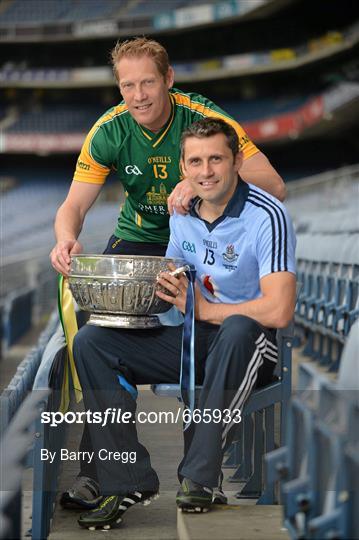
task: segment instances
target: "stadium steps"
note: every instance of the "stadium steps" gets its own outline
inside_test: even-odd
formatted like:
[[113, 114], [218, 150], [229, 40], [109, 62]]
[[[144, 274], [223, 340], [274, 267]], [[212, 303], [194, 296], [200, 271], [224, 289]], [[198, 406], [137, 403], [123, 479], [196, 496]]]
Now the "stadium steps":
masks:
[[[147, 423], [138, 425], [138, 431], [140, 440], [148, 449], [151, 455], [151, 461], [160, 478], [160, 497], [149, 506], [135, 505], [125, 516], [121, 527], [104, 532], [107, 540], [117, 539], [126, 540], [176, 540], [176, 513], [175, 496], [178, 486], [176, 468], [181, 458], [182, 446], [181, 424], [154, 424]], [[70, 540], [83, 538], [88, 540], [91, 534], [88, 530], [80, 528], [77, 523], [78, 513], [73, 511], [63, 510], [57, 503], [49, 540]], [[178, 404], [176, 400], [169, 398], [157, 399], [148, 386], [142, 386], [138, 400], [138, 410], [151, 411], [177, 411]], [[78, 471], [78, 462], [64, 461], [59, 492], [70, 487]], [[77, 451], [82, 432], [82, 424], [72, 424], [69, 431], [69, 438], [66, 448]]]
[[[178, 488], [177, 465], [180, 461], [182, 452], [181, 424], [148, 424], [138, 425], [139, 440], [149, 449], [152, 465], [159, 475], [161, 487], [160, 498], [148, 506], [134, 506], [126, 515], [120, 528], [106, 531], [107, 540], [117, 539], [126, 540], [176, 540], [197, 540], [210, 538], [254, 540], [279, 540], [288, 538], [286, 530], [282, 529], [282, 506], [255, 506], [255, 500], [245, 499], [240, 501], [234, 496], [242, 484], [225, 481], [224, 488], [229, 500], [228, 506], [221, 506], [204, 515], [196, 515], [177, 513], [175, 502], [175, 496]], [[56, 506], [49, 540], [58, 540], [89, 539], [89, 532], [76, 524], [79, 513], [72, 511], [64, 511], [58, 503]], [[177, 411], [178, 403], [172, 398], [156, 397], [148, 386], [142, 386], [139, 393], [138, 410], [155, 411]], [[60, 482], [59, 494], [71, 485], [78, 471], [78, 462], [64, 461]], [[69, 439], [66, 446], [70, 451], [78, 450], [82, 429], [81, 424], [71, 424], [69, 432]], [[308, 360], [296, 349], [293, 353], [293, 374], [296, 376], [298, 361]], [[234, 471], [225, 469], [224, 473], [226, 478]], [[275, 429], [280, 431], [279, 422]]]
[[237, 504], [224, 506], [220, 505], [208, 513], [196, 515], [182, 513], [178, 510], [177, 524], [178, 540], [206, 540], [209, 538], [219, 538], [223, 540], [283, 540], [288, 539], [287, 531], [282, 526], [282, 510], [280, 506], [273, 506]]
[[[159, 475], [161, 484], [161, 497], [148, 507], [139, 506], [132, 508], [125, 518], [121, 528], [106, 532], [107, 540], [118, 539], [120, 534], [122, 540], [149, 540], [155, 538], [159, 540], [173, 540], [177, 538], [189, 540], [199, 540], [203, 538], [241, 539], [246, 540], [256, 539], [277, 540], [288, 538], [286, 531], [282, 529], [282, 510], [280, 506], [256, 506], [254, 500], [237, 500], [234, 495], [242, 485], [224, 481], [224, 488], [229, 499], [229, 505], [217, 508], [208, 514], [195, 516], [176, 513], [175, 496], [178, 486], [176, 468], [181, 458], [182, 448], [181, 426], [177, 424], [141, 424], [138, 429], [140, 439], [148, 448], [151, 454], [152, 464]], [[81, 538], [88, 539], [89, 532], [78, 527], [77, 522], [78, 512], [64, 511], [57, 503], [49, 540], [71, 540]], [[138, 409], [149, 411], [177, 411], [177, 401], [171, 398], [157, 398], [147, 386], [142, 386], [140, 392]], [[2, 380], [6, 379], [6, 369], [10, 373], [24, 356], [24, 348], [29, 347], [36, 341], [36, 336], [30, 333], [21, 340], [18, 346], [11, 348], [0, 364], [0, 374]], [[26, 470], [23, 483], [23, 535], [31, 528], [32, 470]], [[68, 461], [63, 464], [58, 497], [62, 491], [70, 486], [78, 471], [78, 463]], [[69, 439], [65, 446], [71, 451], [77, 451], [82, 431], [82, 426], [74, 423], [69, 431]], [[304, 361], [308, 362], [308, 358], [301, 355], [301, 350], [295, 349], [293, 353], [293, 384], [295, 388], [298, 363]], [[234, 472], [225, 470], [225, 478]]]

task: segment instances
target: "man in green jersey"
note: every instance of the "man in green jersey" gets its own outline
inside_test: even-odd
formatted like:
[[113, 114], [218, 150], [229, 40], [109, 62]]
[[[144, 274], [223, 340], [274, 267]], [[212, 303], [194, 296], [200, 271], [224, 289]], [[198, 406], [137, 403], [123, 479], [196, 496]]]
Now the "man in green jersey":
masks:
[[282, 200], [285, 195], [285, 188], [282, 180], [266, 158], [249, 139], [242, 127], [223, 111], [209, 100], [198, 94], [187, 94], [173, 88], [174, 72], [169, 63], [167, 52], [158, 42], [144, 38], [137, 38], [116, 45], [112, 52], [113, 68], [124, 101], [106, 112], [95, 124], [87, 136], [78, 160], [73, 181], [66, 199], [57, 212], [55, 230], [57, 242], [50, 256], [53, 267], [65, 276], [69, 273], [70, 255], [83, 251], [78, 239], [86, 213], [95, 201], [111, 169], [115, 170], [126, 191], [126, 199], [120, 214], [114, 236], [109, 243], [112, 253], [137, 253], [142, 247], [145, 253], [164, 254], [168, 240], [168, 209], [186, 212], [192, 196], [192, 190], [186, 180], [180, 182], [179, 155], [179, 141], [181, 132], [195, 121], [207, 116], [220, 117], [236, 128], [244, 158], [240, 171], [240, 176]]
[[[194, 192], [186, 179], [181, 180], [180, 166], [180, 138], [182, 131], [194, 122], [208, 116], [225, 119], [236, 130], [243, 156], [240, 174], [243, 179], [257, 185], [282, 200], [285, 195], [284, 183], [267, 159], [250, 140], [240, 125], [208, 99], [198, 94], [186, 93], [173, 88], [174, 72], [169, 63], [167, 52], [158, 42], [144, 38], [136, 38], [116, 45], [112, 52], [113, 69], [123, 100], [120, 104], [107, 111], [95, 124], [87, 136], [78, 159], [73, 181], [66, 199], [57, 212], [55, 223], [56, 244], [50, 255], [52, 266], [66, 277], [70, 269], [70, 255], [83, 252], [83, 248], [78, 239], [86, 214], [96, 199], [111, 169], [115, 170], [125, 190], [126, 199], [120, 214], [114, 234], [109, 240], [105, 253], [120, 254], [165, 255], [169, 234], [169, 215], [175, 207], [177, 212], [186, 213]], [[65, 492], [62, 502], [66, 506], [80, 505], [86, 507], [96, 506], [99, 499], [94, 472], [88, 463], [81, 463], [81, 470], [77, 483], [72, 490]], [[90, 443], [86, 427], [80, 446], [84, 451], [89, 449]]]

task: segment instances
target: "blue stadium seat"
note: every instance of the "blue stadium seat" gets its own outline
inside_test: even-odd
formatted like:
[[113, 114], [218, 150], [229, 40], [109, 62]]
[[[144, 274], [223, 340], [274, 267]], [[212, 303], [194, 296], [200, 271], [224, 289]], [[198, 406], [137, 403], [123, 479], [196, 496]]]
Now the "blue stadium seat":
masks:
[[[132, 4], [124, 14], [123, 16], [127, 18], [135, 18], [147, 16], [152, 16], [156, 14], [170, 11], [170, 12], [177, 8], [191, 5], [190, 0], [163, 0], [159, 3], [158, 0], [141, 0], [138, 2]], [[197, 3], [206, 3], [204, 0]]]
[[125, 0], [101, 0], [101, 2], [92, 2], [90, 10], [88, 0], [13, 0], [3, 11], [0, 16], [0, 24], [20, 24], [33, 23], [41, 24], [59, 21], [76, 21], [102, 19], [109, 17], [118, 12]]
[[[60, 449], [64, 447], [68, 424], [64, 422], [53, 428], [48, 424], [41, 422], [39, 417], [36, 423], [37, 436], [35, 440], [31, 457], [31, 465], [33, 469], [33, 493], [32, 526], [31, 536], [35, 540], [41, 540], [48, 537], [50, 525], [54, 510], [56, 496], [58, 489], [58, 480], [61, 463]], [[53, 330], [52, 335], [43, 352], [40, 365], [33, 386], [33, 393], [44, 390], [50, 390], [49, 394], [40, 404], [40, 411], [56, 412], [60, 410], [62, 384], [64, 373], [65, 359], [67, 355], [67, 348], [63, 331], [57, 313], [55, 314], [57, 325]], [[41, 448], [56, 452], [54, 461], [51, 465], [48, 460], [41, 460]], [[79, 328], [85, 323], [87, 313], [78, 311], [76, 315]], [[73, 395], [73, 388], [70, 380], [69, 390], [71, 400]]]
[[[66, 422], [54, 427], [44, 424], [39, 418], [36, 424], [37, 437], [34, 442], [32, 463], [33, 469], [33, 489], [32, 538], [39, 540], [47, 537], [50, 530], [50, 522], [53, 514], [56, 495], [60, 461], [60, 454], [59, 449], [65, 444]], [[52, 336], [43, 354], [41, 363], [32, 390], [36, 392], [43, 389], [49, 389], [49, 394], [41, 403], [41, 411], [56, 411], [60, 410], [61, 388], [64, 372], [65, 359], [67, 352], [65, 340], [60, 323]], [[56, 451], [56, 458], [51, 465], [48, 460], [41, 460], [41, 451], [42, 447], [52, 451]]]
[[2, 491], [0, 499], [0, 538], [5, 540], [7, 538], [21, 538], [21, 485], [24, 468], [24, 459], [28, 453], [29, 449], [34, 438], [34, 420], [40, 416], [39, 405], [42, 400], [46, 398], [48, 391], [43, 390], [38, 392], [30, 394], [20, 406], [2, 438], [0, 445], [0, 452], [1, 458], [0, 463], [1, 489]]
[[295, 318], [296, 325], [301, 328], [307, 339], [303, 352], [332, 371], [337, 371], [345, 339], [349, 332], [352, 325], [359, 315], [359, 262], [356, 254], [352, 249], [358, 239], [358, 233], [351, 234], [325, 235], [304, 235], [305, 241], [299, 236], [298, 278], [303, 282], [303, 287], [297, 303]]
[[292, 539], [358, 538], [359, 521], [356, 509], [358, 501], [357, 486], [359, 474], [358, 446], [359, 442], [359, 376], [357, 368], [358, 335], [359, 325], [358, 321], [351, 330], [342, 355], [338, 380], [331, 381], [313, 365], [303, 363], [299, 367], [299, 378], [297, 391], [290, 402], [286, 434], [286, 446], [266, 455], [267, 471], [267, 484], [273, 488], [277, 480], [280, 482], [282, 501], [284, 508], [284, 524]]
[[352, 326], [342, 354], [341, 363], [338, 375], [338, 386], [341, 390], [349, 392], [354, 392], [354, 399], [356, 399], [359, 406], [359, 375], [358, 362], [359, 340], [359, 319]]

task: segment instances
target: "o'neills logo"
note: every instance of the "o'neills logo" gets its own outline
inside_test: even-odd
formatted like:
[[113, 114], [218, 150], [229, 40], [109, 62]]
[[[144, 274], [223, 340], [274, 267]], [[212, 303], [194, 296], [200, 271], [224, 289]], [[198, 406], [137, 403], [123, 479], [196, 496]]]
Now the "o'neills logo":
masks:
[[80, 168], [87, 171], [90, 170], [90, 165], [83, 162], [84, 161], [78, 160], [77, 164], [79, 168]]
[[153, 156], [148, 158], [148, 163], [151, 164], [167, 164], [171, 163], [171, 156]]

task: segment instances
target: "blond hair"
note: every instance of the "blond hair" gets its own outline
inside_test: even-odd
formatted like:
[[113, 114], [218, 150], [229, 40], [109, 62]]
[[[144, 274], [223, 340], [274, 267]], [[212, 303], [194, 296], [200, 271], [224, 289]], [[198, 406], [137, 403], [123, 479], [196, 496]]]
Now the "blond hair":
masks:
[[168, 72], [169, 66], [169, 58], [166, 49], [161, 44], [154, 40], [149, 39], [145, 37], [137, 37], [123, 42], [118, 41], [111, 52], [111, 59], [114, 75], [118, 82], [117, 64], [123, 57], [138, 57], [147, 56], [153, 59], [161, 75], [165, 78]]

